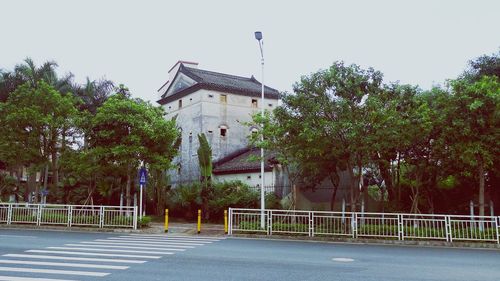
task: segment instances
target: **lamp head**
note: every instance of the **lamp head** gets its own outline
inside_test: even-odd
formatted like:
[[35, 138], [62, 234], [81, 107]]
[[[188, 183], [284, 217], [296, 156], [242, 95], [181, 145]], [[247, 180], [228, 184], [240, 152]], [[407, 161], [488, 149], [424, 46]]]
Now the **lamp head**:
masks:
[[262, 40], [263, 36], [262, 37], [262, 32], [258, 31], [256, 31], [255, 34], [255, 39], [259, 40], [258, 41]]

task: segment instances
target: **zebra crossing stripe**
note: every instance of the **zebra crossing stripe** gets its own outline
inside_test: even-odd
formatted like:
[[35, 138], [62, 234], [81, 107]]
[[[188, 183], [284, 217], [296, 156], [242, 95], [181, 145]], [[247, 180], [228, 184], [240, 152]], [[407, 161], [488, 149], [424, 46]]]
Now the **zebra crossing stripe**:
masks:
[[203, 239], [191, 238], [187, 237], [185, 238], [181, 237], [161, 236], [131, 236], [126, 235], [128, 236], [119, 236], [115, 238], [119, 238], [138, 239], [147, 239], [165, 241], [181, 241], [179, 242], [185, 241], [189, 242], [206, 243], [208, 243], [217, 242], [221, 240], [213, 239]]
[[201, 243], [197, 242], [180, 242], [174, 241], [176, 242], [165, 241], [154, 239], [143, 239], [133, 238], [135, 239], [127, 238], [109, 238], [109, 241], [124, 241], [141, 243], [142, 242], [156, 242], [169, 243], [175, 245], [183, 245], [190, 246], [188, 245], [195, 246], [202, 246], [212, 242], [205, 242]]
[[21, 277], [9, 276], [0, 276], [0, 281], [74, 281], [76, 280], [58, 279], [38, 278]]
[[76, 255], [93, 256], [114, 257], [120, 257], [133, 258], [154, 259], [159, 259], [162, 257], [160, 256], [156, 256], [134, 255], [121, 254], [107, 253], [93, 253], [79, 252], [65, 251], [43, 250], [28, 250], [24, 252], [37, 253], [46, 253], [55, 254]]
[[64, 244], [65, 246], [78, 247], [86, 247], [91, 246], [89, 247], [108, 248], [128, 249], [151, 250], [157, 250], [176, 251], [185, 251], [185, 249], [170, 248], [160, 247], [140, 247], [121, 245], [122, 246], [110, 245], [96, 245], [68, 244]]
[[113, 249], [109, 249], [89, 248], [69, 247], [47, 247], [47, 249], [63, 250], [84, 251], [91, 251], [100, 252], [98, 251], [107, 252], [112, 252], [133, 253], [144, 253], [160, 255], [170, 255], [174, 254], [173, 252], [169, 252], [143, 251], [129, 250]]
[[133, 246], [137, 246], [139, 245], [144, 246], [157, 247], [157, 246], [161, 247], [161, 246], [165, 247], [180, 248], [190, 249], [195, 248], [194, 246], [176, 245], [157, 243], [152, 243], [148, 242], [146, 243], [130, 241], [116, 241], [100, 240], [102, 241], [86, 242], [79, 242], [82, 244], [86, 244], [107, 245], [115, 245], [120, 246], [120, 245], [124, 246], [128, 245]]
[[110, 273], [97, 272], [83, 271], [58, 270], [47, 269], [29, 268], [9, 267], [0, 267], [0, 271], [16, 272], [29, 273], [40, 273], [53, 274], [74, 275], [86, 276], [103, 277], [109, 275]]
[[202, 240], [206, 240], [217, 241], [225, 239], [225, 237], [214, 237], [198, 236], [178, 235], [174, 235], [156, 234], [129, 234], [126, 236], [145, 237], [157, 237], [161, 238], [178, 239], [185, 239]]
[[31, 259], [42, 259], [57, 260], [80, 261], [103, 262], [126, 263], [141, 264], [146, 262], [147, 261], [139, 260], [116, 259], [89, 258], [75, 257], [56, 256], [44, 255], [40, 255], [18, 254], [5, 254], [4, 257], [28, 258]]
[[109, 269], [122, 270], [127, 269], [130, 267], [126, 266], [102, 265], [94, 264], [70, 263], [50, 262], [31, 261], [17, 260], [1, 260], [0, 258], [0, 264], [11, 264], [34, 265], [49, 266], [72, 267], [90, 268], [105, 269]]

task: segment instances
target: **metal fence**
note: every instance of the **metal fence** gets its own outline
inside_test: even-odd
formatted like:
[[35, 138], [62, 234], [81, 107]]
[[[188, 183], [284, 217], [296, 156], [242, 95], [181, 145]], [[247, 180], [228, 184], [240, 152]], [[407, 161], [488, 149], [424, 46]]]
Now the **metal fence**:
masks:
[[[415, 240], [441, 240], [449, 242], [458, 241], [476, 241], [500, 243], [500, 217], [492, 216], [473, 216], [451, 215], [421, 214], [389, 213], [334, 212], [314, 211], [266, 210], [229, 208], [229, 235], [239, 233], [282, 234], [310, 236], [364, 238], [376, 238], [402, 240], [410, 239]], [[264, 226], [261, 225], [261, 216], [264, 216]]]
[[117, 227], [137, 229], [137, 207], [103, 206], [71, 205], [45, 204], [11, 203], [0, 203], [0, 224], [31, 224], [39, 226], [42, 225], [63, 225], [68, 227], [77, 226], [87, 226], [103, 228], [108, 227]]

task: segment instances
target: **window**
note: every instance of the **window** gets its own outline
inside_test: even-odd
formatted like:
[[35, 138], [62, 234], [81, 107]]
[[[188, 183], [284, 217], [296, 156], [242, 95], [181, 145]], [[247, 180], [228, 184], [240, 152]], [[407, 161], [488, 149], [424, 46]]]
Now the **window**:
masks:
[[221, 137], [226, 137], [227, 133], [227, 129], [225, 128], [220, 128], [220, 133]]
[[223, 94], [221, 94], [220, 97], [220, 102], [224, 104], [227, 104], [227, 95]]
[[168, 109], [171, 110], [171, 106], [169, 106]]
[[213, 98], [214, 97], [213, 94], [209, 94], [208, 96], [209, 98]]
[[247, 177], [247, 180], [250, 180], [251, 178], [251, 176], [249, 174]]
[[177, 172], [180, 176], [181, 172], [181, 166], [180, 162], [177, 166]]
[[192, 132], [190, 132], [189, 135], [189, 142], [192, 143]]
[[252, 108], [257, 108], [258, 107], [257, 100], [258, 99], [252, 99], [251, 104]]
[[271, 107], [274, 105], [270, 103], [269, 102], [268, 106]]
[[208, 130], [208, 133], [211, 134], [214, 132], [212, 130]]
[[179, 100], [178, 103], [178, 107], [181, 108], [182, 108], [182, 100]]
[[192, 98], [190, 98], [190, 101], [192, 101]]

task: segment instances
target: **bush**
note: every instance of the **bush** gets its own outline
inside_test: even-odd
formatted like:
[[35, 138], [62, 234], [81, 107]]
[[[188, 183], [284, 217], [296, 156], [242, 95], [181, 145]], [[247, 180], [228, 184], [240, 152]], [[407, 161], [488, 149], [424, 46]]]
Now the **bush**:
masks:
[[141, 218], [138, 222], [138, 226], [141, 228], [150, 226], [149, 225], [149, 224], [151, 221], [152, 220], [151, 217], [147, 216], [143, 216], [142, 219]]

